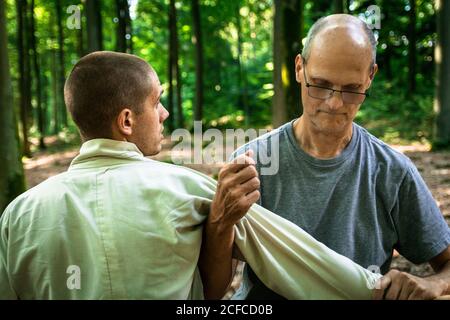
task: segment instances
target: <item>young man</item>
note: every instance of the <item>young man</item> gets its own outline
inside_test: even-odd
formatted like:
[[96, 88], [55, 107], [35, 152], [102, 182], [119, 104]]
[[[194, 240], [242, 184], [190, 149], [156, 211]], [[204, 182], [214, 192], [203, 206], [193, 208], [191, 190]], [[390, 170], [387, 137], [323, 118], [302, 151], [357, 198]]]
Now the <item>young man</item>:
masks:
[[[209, 215], [209, 207], [205, 206], [205, 195], [214, 195], [200, 183], [196, 174], [186, 169], [150, 160], [144, 157], [157, 154], [161, 149], [163, 124], [169, 115], [159, 100], [163, 91], [157, 75], [148, 63], [133, 55], [110, 52], [96, 52], [83, 57], [74, 67], [65, 84], [65, 99], [67, 107], [80, 132], [83, 142], [79, 155], [73, 160], [68, 171], [49, 179], [18, 197], [7, 207], [0, 220], [0, 298], [41, 299], [97, 299], [101, 298], [172, 299], [203, 298], [203, 293], [197, 265], [199, 257], [203, 222], [207, 216], [215, 221], [241, 218], [257, 199], [256, 171], [247, 169], [251, 164], [230, 164], [228, 177], [240, 182], [220, 189], [212, 203], [214, 209]], [[226, 208], [222, 205], [224, 196], [234, 208]], [[224, 277], [232, 277], [232, 264]], [[207, 277], [207, 270], [202, 269], [203, 276]]]

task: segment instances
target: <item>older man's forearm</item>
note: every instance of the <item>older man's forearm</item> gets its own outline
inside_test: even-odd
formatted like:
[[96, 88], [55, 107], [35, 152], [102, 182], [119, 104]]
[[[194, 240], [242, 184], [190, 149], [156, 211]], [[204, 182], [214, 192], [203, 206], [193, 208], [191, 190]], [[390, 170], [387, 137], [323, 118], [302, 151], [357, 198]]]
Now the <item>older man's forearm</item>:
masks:
[[234, 230], [232, 226], [224, 227], [221, 225], [208, 222], [204, 226], [202, 247], [199, 262], [199, 267], [203, 283], [205, 299], [221, 299], [228, 288], [233, 276], [233, 265], [232, 254], [234, 239]]

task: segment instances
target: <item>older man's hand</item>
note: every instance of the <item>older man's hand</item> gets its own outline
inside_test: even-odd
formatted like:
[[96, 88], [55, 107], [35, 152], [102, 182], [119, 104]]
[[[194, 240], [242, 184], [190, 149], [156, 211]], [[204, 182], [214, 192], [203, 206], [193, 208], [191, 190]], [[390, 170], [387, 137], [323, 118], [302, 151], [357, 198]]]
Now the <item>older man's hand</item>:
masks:
[[250, 150], [238, 157], [232, 162], [227, 164], [220, 170], [218, 178], [218, 185], [216, 193], [211, 206], [210, 216], [208, 223], [213, 224], [218, 224], [224, 229], [232, 228], [247, 212], [251, 206], [259, 199], [260, 195], [259, 190], [260, 182], [257, 171], [255, 167], [255, 161], [251, 158], [254, 151]]
[[447, 283], [443, 280], [427, 278], [422, 278], [403, 272], [393, 269], [380, 279], [376, 288], [373, 298], [376, 300], [380, 300], [384, 299], [389, 300], [429, 300], [434, 299], [444, 294], [447, 289]]

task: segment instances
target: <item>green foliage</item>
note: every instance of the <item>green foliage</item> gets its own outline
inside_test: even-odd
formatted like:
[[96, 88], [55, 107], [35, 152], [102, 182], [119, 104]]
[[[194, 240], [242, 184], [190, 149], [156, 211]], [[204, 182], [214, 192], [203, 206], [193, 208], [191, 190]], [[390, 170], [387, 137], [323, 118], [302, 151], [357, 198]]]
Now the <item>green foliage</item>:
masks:
[[356, 122], [360, 123], [372, 133], [385, 141], [392, 143], [406, 143], [412, 141], [419, 141], [423, 142], [431, 140], [434, 116], [433, 110], [434, 86], [430, 83], [420, 83], [418, 91], [416, 94], [409, 96], [404, 84], [397, 80], [390, 81], [382, 77], [376, 77], [371, 88], [371, 96], [363, 103], [359, 112], [356, 118]]
[[[204, 68], [204, 114], [203, 123], [208, 127], [223, 128], [240, 127], [265, 127], [270, 125], [273, 93], [273, 0], [200, 0], [200, 9], [203, 38]], [[378, 0], [372, 1], [355, 0], [346, 2], [351, 6], [346, 10], [351, 14], [364, 16], [368, 5], [377, 4], [382, 12], [381, 28], [377, 33], [379, 43], [377, 60], [380, 70], [373, 85], [372, 95], [363, 105], [356, 119], [378, 136], [390, 140], [419, 140], [430, 139], [433, 118], [432, 103], [434, 92], [434, 68], [433, 53], [436, 36], [435, 14], [432, 0], [417, 0], [416, 30], [417, 34], [417, 91], [412, 95], [407, 95], [408, 61], [408, 0]], [[149, 1], [139, 0], [136, 7], [132, 9], [132, 28], [133, 52], [148, 61], [157, 72], [164, 88], [163, 103], [167, 101], [168, 59], [169, 30], [168, 25], [169, 0], [159, 0]], [[37, 45], [41, 67], [42, 93], [46, 116], [45, 135], [60, 131], [77, 132], [72, 122], [67, 129], [55, 127], [54, 110], [64, 102], [54, 92], [54, 85], [59, 83], [54, 70], [58, 70], [58, 49], [55, 1], [36, 0], [35, 12]], [[188, 129], [192, 129], [192, 124], [195, 87], [195, 66], [191, 6], [190, 1], [177, 0], [176, 5], [178, 20], [179, 54], [182, 88], [182, 106]], [[82, 53], [79, 49], [82, 43], [86, 49], [87, 33], [82, 0], [62, 0], [64, 32], [64, 70], [67, 75]], [[7, 28], [15, 104], [17, 108], [20, 94], [18, 86], [17, 33], [15, 1], [7, 0]], [[115, 50], [117, 22], [115, 1], [101, 1], [101, 10], [103, 29], [103, 45], [105, 50]], [[332, 2], [324, 0], [303, 0], [303, 37], [316, 19], [333, 12]], [[65, 27], [65, 22], [68, 17], [67, 6], [76, 4], [82, 9], [82, 31]], [[33, 81], [33, 108], [37, 107], [35, 81]], [[32, 138], [37, 136], [36, 120], [30, 131]]]

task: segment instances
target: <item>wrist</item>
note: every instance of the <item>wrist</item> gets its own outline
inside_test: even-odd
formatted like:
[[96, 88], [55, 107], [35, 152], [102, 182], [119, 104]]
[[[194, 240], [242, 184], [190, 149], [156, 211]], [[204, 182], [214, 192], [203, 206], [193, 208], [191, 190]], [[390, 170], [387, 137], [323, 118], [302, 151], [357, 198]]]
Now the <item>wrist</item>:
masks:
[[208, 238], [213, 238], [230, 239], [230, 238], [234, 240], [234, 225], [220, 220], [214, 220], [216, 221], [211, 220], [208, 218], [206, 222], [204, 227], [205, 229], [205, 233], [207, 234]]
[[226, 214], [217, 210], [212, 209], [205, 223], [205, 228], [206, 226], [207, 230], [211, 230], [215, 233], [226, 234], [232, 233], [233, 231], [234, 225], [235, 223], [226, 218]]

